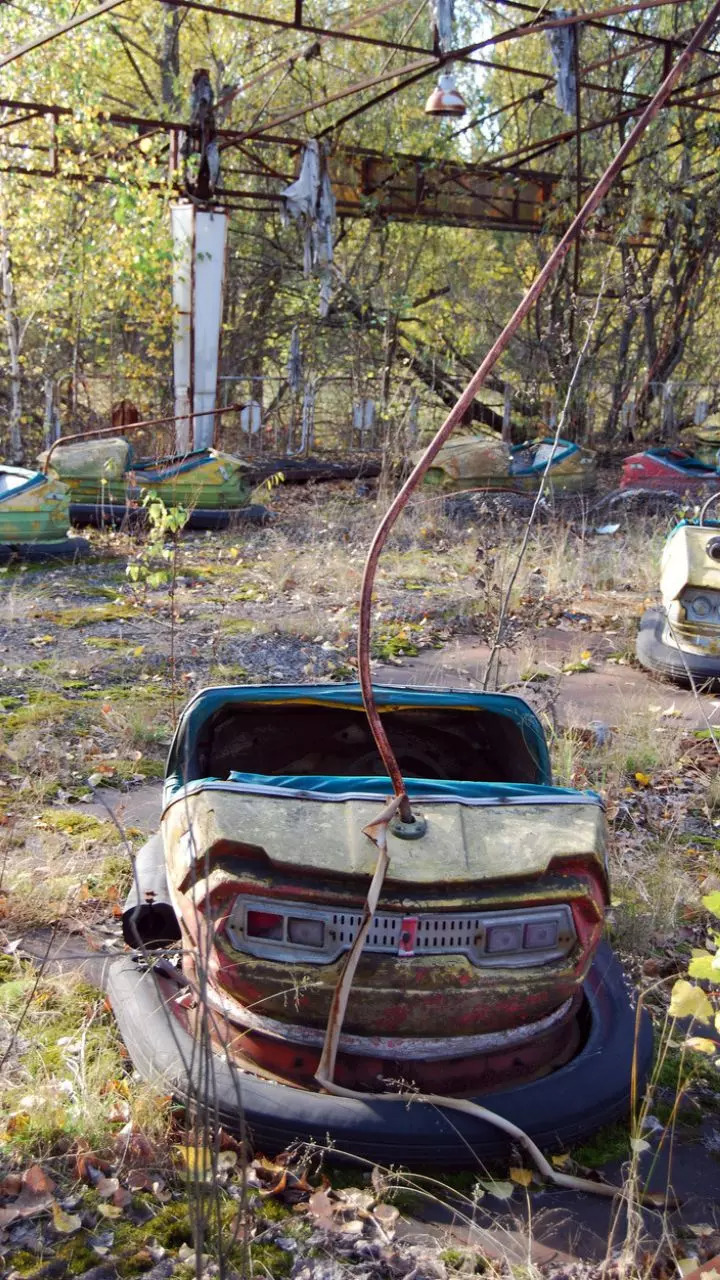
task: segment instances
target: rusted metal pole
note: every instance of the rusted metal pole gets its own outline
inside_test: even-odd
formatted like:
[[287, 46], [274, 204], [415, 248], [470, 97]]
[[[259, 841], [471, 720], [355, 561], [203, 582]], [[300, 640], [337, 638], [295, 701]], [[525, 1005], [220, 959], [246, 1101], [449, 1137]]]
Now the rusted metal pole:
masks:
[[369, 548], [361, 588], [358, 645], [358, 670], [365, 710], [379, 752], [397, 795], [401, 798], [400, 815], [404, 822], [412, 821], [412, 811], [401, 771], [377, 709], [370, 670], [370, 645], [372, 597], [378, 561], [385, 542], [397, 519], [441, 448], [470, 406], [476, 394], [549, 281], [558, 270], [576, 239], [606, 194], [621, 170], [627, 157], [658, 113], [680, 77], [720, 17], [720, 0], [715, 1], [705, 19], [699, 24], [690, 40], [632, 130], [601, 177], [519, 304], [514, 313], [379, 523]]
[[[341, 32], [309, 23], [297, 22], [298, 9], [297, 5], [293, 19], [283, 19], [264, 13], [250, 12], [203, 0], [161, 0], [161, 3], [173, 3], [183, 8], [226, 17], [235, 18], [246, 23], [258, 23], [281, 30], [296, 30], [306, 34], [322, 37], [334, 37], [378, 47], [409, 52], [432, 54], [432, 50], [419, 46], [393, 42], [389, 39], [363, 35], [344, 28]], [[679, 3], [683, 0], [652, 0], [653, 3]], [[364, 20], [364, 15], [360, 15], [351, 26], [360, 25]], [[394, 0], [392, 7], [398, 7], [403, 0]]]
[[[581, 92], [579, 46], [582, 28], [579, 26], [575, 28], [574, 56], [575, 96], [575, 116], [576, 120], [575, 139], [575, 213], [579, 213], [582, 206], [582, 141], [581, 118]], [[574, 356], [575, 344], [575, 326], [577, 314], [580, 273], [581, 240], [578, 235], [574, 247], [572, 297], [569, 321], [569, 344]]]

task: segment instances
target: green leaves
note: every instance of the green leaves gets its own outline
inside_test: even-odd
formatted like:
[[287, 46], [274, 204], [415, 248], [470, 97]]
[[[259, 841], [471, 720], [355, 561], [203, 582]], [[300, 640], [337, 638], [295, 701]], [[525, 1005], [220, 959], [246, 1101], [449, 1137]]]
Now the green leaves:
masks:
[[[161, 497], [154, 491], [148, 491], [143, 495], [142, 504], [147, 514], [150, 528], [147, 542], [135, 560], [126, 566], [126, 576], [131, 583], [156, 589], [170, 582], [173, 576], [173, 559], [177, 537], [187, 522], [189, 514], [183, 506], [167, 507]], [[166, 545], [169, 538], [172, 545]]]

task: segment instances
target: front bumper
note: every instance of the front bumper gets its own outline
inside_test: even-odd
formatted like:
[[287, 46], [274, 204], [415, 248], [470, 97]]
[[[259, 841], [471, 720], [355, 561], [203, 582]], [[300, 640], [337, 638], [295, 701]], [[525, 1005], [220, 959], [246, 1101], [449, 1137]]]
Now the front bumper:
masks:
[[642, 617], [636, 643], [636, 655], [640, 663], [649, 670], [686, 686], [694, 684], [710, 691], [720, 690], [720, 654], [703, 653], [669, 644], [665, 638], [666, 620], [665, 612], [660, 609], [649, 609]]
[[[269, 1153], [282, 1151], [290, 1142], [305, 1141], [333, 1150], [334, 1154], [412, 1166], [442, 1162], [453, 1167], [476, 1165], [478, 1159], [507, 1155], [509, 1140], [501, 1131], [479, 1118], [406, 1098], [401, 1102], [379, 1096], [371, 1101], [336, 1097], [293, 1086], [233, 1065], [223, 1052], [206, 1053], [170, 1011], [169, 1003], [178, 992], [177, 983], [156, 971], [141, 968], [130, 955], [114, 962], [108, 975], [108, 993], [122, 1035], [137, 1071], [163, 1093], [170, 1093], [199, 1113], [241, 1134], [248, 1130], [256, 1146]], [[646, 1012], [637, 1020], [622, 970], [608, 945], [602, 943], [584, 985], [584, 1041], [570, 1060], [544, 1078], [491, 1093], [491, 1109], [520, 1127], [542, 1146], [563, 1146], [624, 1115], [629, 1109], [633, 1058], [641, 1090], [652, 1059], [652, 1031]], [[474, 1099], [486, 1102], [484, 1093]]]

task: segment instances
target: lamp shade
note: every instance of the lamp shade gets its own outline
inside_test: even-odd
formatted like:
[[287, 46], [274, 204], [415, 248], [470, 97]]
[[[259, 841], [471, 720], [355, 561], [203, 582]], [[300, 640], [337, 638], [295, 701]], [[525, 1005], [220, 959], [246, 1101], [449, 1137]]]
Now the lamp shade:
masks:
[[466, 104], [456, 85], [454, 75], [448, 73], [440, 75], [436, 86], [430, 95], [425, 106], [425, 113], [434, 116], [461, 116], [465, 114], [467, 109]]

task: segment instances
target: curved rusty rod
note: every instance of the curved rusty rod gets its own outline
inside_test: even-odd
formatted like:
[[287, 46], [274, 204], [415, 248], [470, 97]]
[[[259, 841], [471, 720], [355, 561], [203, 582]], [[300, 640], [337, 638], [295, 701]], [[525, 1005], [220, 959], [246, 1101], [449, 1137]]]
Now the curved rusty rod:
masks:
[[622, 145], [520, 302], [513, 315], [469, 382], [466, 388], [418, 462], [379, 523], [368, 551], [361, 588], [358, 645], [358, 670], [365, 710], [380, 755], [392, 782], [395, 793], [401, 799], [400, 816], [403, 822], [412, 821], [412, 812], [403, 776], [381, 720], [375, 700], [370, 669], [370, 643], [372, 596], [378, 560], [389, 533], [408, 500], [426, 473], [440, 449], [471, 404], [472, 400], [548, 282], [560, 267], [571, 247], [617, 177], [628, 156], [668, 98], [678, 80], [710, 33], [720, 16], [720, 0], [715, 1]]
[[43, 466], [43, 472], [47, 475], [52, 454], [56, 448], [70, 443], [99, 438], [113, 434], [122, 436], [128, 432], [153, 427], [163, 426], [169, 429], [175, 422], [189, 420], [196, 417], [213, 416], [218, 416], [224, 413], [241, 410], [245, 406], [239, 403], [226, 406], [220, 409], [191, 412], [128, 424], [119, 424], [58, 437], [51, 445], [47, 452]]

